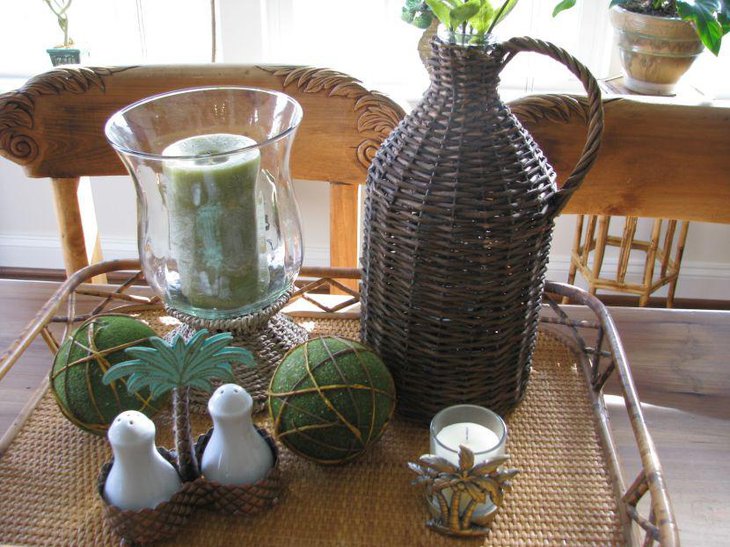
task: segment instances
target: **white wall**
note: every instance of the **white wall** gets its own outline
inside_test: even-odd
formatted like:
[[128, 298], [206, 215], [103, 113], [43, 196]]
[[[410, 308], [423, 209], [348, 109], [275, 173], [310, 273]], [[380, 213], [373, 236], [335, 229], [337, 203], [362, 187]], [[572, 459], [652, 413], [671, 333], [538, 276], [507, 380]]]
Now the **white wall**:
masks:
[[[59, 268], [63, 267], [49, 180], [44, 179], [26, 179], [21, 168], [6, 161], [0, 161], [0, 248], [0, 267]], [[730, 299], [730, 226], [694, 223], [690, 227], [688, 242], [677, 292], [678, 298], [699, 298]], [[136, 238], [136, 204], [132, 182], [126, 177], [96, 177], [91, 180], [105, 259], [137, 257]], [[308, 181], [295, 181], [295, 190], [304, 222], [305, 265], [325, 266], [329, 264], [329, 202], [327, 185]], [[573, 215], [566, 215], [557, 220], [548, 274], [550, 279], [566, 281], [575, 220]], [[639, 281], [643, 269], [643, 255], [639, 254], [631, 262], [627, 281]], [[617, 260], [616, 252], [610, 250], [605, 261], [605, 271], [614, 271]], [[649, 221], [639, 225], [639, 235], [647, 238], [650, 227]], [[620, 220], [612, 228], [613, 233], [620, 234]], [[666, 289], [662, 289], [657, 295], [666, 295]]]

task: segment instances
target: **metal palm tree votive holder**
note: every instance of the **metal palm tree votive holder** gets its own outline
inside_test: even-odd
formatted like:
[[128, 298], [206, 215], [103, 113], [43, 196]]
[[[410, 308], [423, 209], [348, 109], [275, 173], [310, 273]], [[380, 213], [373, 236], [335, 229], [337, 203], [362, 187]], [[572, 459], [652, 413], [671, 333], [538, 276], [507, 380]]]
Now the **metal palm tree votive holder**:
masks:
[[440, 533], [452, 536], [481, 536], [489, 533], [489, 528], [512, 485], [511, 480], [520, 471], [503, 467], [510, 457], [506, 453], [507, 427], [501, 417], [489, 410], [475, 405], [456, 405], [440, 411], [431, 422], [430, 435], [430, 454], [422, 455], [417, 461], [408, 463], [409, 468], [418, 475], [414, 483], [424, 486], [426, 500], [431, 516], [426, 525]]
[[[141, 263], [148, 283], [162, 299], [169, 314], [183, 322], [177, 331], [187, 338], [202, 327], [212, 332], [232, 332], [235, 344], [252, 352], [258, 365], [252, 369], [234, 368], [235, 380], [251, 394], [257, 404], [263, 403], [271, 374], [286, 350], [306, 340], [306, 331], [278, 312], [289, 298], [302, 262], [302, 240], [298, 209], [292, 188], [289, 163], [291, 145], [302, 116], [302, 109], [295, 100], [282, 93], [245, 87], [208, 87], [173, 91], [138, 101], [115, 114], [106, 125], [106, 135], [134, 179], [138, 203], [138, 244]], [[204, 404], [204, 398], [193, 396], [193, 404]]]

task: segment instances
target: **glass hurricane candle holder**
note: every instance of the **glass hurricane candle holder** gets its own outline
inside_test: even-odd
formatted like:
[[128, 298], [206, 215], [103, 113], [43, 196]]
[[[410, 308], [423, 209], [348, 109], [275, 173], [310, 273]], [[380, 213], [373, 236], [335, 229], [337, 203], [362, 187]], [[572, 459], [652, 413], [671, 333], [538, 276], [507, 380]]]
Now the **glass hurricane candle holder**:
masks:
[[295, 100], [282, 93], [243, 87], [206, 87], [169, 92], [141, 100], [114, 114], [106, 124], [106, 136], [123, 161], [134, 181], [138, 199], [138, 241], [140, 258], [147, 281], [169, 307], [195, 317], [211, 320], [236, 317], [256, 312], [275, 302], [290, 290], [302, 264], [302, 246], [299, 214], [292, 187], [289, 166], [291, 143], [302, 117], [302, 109]]

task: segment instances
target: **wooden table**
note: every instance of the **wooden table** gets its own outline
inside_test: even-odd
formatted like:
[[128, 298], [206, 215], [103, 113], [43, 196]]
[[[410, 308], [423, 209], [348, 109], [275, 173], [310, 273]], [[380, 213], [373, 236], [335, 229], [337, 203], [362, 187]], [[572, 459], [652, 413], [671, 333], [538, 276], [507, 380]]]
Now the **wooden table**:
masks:
[[[643, 405], [644, 413], [664, 467], [684, 545], [724, 545], [730, 535], [730, 436], [730, 368], [727, 363], [730, 352], [730, 312], [624, 308], [612, 308], [611, 312], [620, 332]], [[50, 354], [42, 342], [37, 340], [0, 384], [0, 436], [9, 428], [25, 404], [31, 399], [50, 367]], [[6, 347], [29, 321], [57, 287], [58, 283], [6, 280], [0, 280], [0, 346]], [[611, 414], [616, 440], [630, 480], [639, 466], [628, 422], [622, 410]], [[608, 404], [620, 403], [619, 397], [608, 396]], [[609, 388], [608, 393], [617, 393]]]

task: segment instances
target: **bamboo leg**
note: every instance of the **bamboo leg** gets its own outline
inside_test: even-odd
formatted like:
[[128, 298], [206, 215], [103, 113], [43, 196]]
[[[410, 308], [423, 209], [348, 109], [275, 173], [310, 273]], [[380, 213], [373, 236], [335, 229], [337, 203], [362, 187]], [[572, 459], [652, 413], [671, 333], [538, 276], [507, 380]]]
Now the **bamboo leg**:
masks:
[[[358, 186], [336, 183], [330, 183], [330, 267], [357, 267], [358, 257], [358, 240], [359, 214]], [[342, 284], [354, 290], [358, 290], [358, 281], [351, 279], [340, 279]], [[341, 293], [333, 288], [333, 292]]]
[[[576, 226], [574, 234], [574, 239], [570, 256], [570, 261], [568, 279], [568, 284], [574, 284], [578, 266], [579, 256], [585, 215], [577, 215], [576, 222]], [[569, 304], [569, 297], [562, 297], [562, 304]]]
[[[610, 220], [610, 216], [605, 215], [601, 215], [599, 219], [599, 224], [598, 233], [595, 246], [593, 277], [597, 280], [600, 276], [600, 272], [602, 267], [607, 241]], [[590, 294], [596, 294], [596, 286], [594, 285], [590, 287]]]
[[576, 258], [578, 255], [583, 231], [584, 215], [577, 215], [576, 225], [569, 269], [568, 284], [574, 284], [577, 268]]
[[677, 221], [675, 220], [668, 220], [667, 225], [667, 230], [665, 235], [663, 251], [662, 252], [662, 260], [660, 277], [662, 278], [666, 277], [669, 264], [672, 246], [676, 229]]
[[669, 286], [666, 304], [666, 308], [672, 308], [680, 269], [686, 242], [688, 232], [689, 222], [687, 221], [683, 221], [680, 227], [680, 232], [678, 237], [677, 248], [673, 270], [676, 274], [676, 277], [671, 281]]
[[656, 252], [658, 247], [662, 223], [662, 219], [655, 219], [652, 231], [649, 248], [647, 251], [645, 267], [643, 287], [644, 291], [640, 298], [639, 305], [644, 308], [648, 303], [650, 293], [656, 258]]
[[[101, 251], [92, 196], [88, 179], [82, 180], [78, 178], [52, 178], [52, 185], [54, 196], [54, 203], [58, 223], [66, 273], [69, 275], [87, 266], [94, 260], [101, 260]], [[105, 283], [106, 276], [98, 276], [91, 281]], [[93, 245], [89, 248], [85, 241], [94, 241]]]
[[630, 255], [635, 235], [638, 219], [637, 217], [626, 217], [621, 243], [619, 257], [617, 273], [617, 282], [623, 284], [625, 281], [625, 277], [627, 272]]
[[596, 215], [588, 215], [588, 223], [586, 231], [584, 240], [583, 247], [580, 259], [583, 266], [587, 266], [587, 262], [589, 257], [590, 252], [592, 249], [594, 244], [595, 230], [596, 225], [597, 217]]

